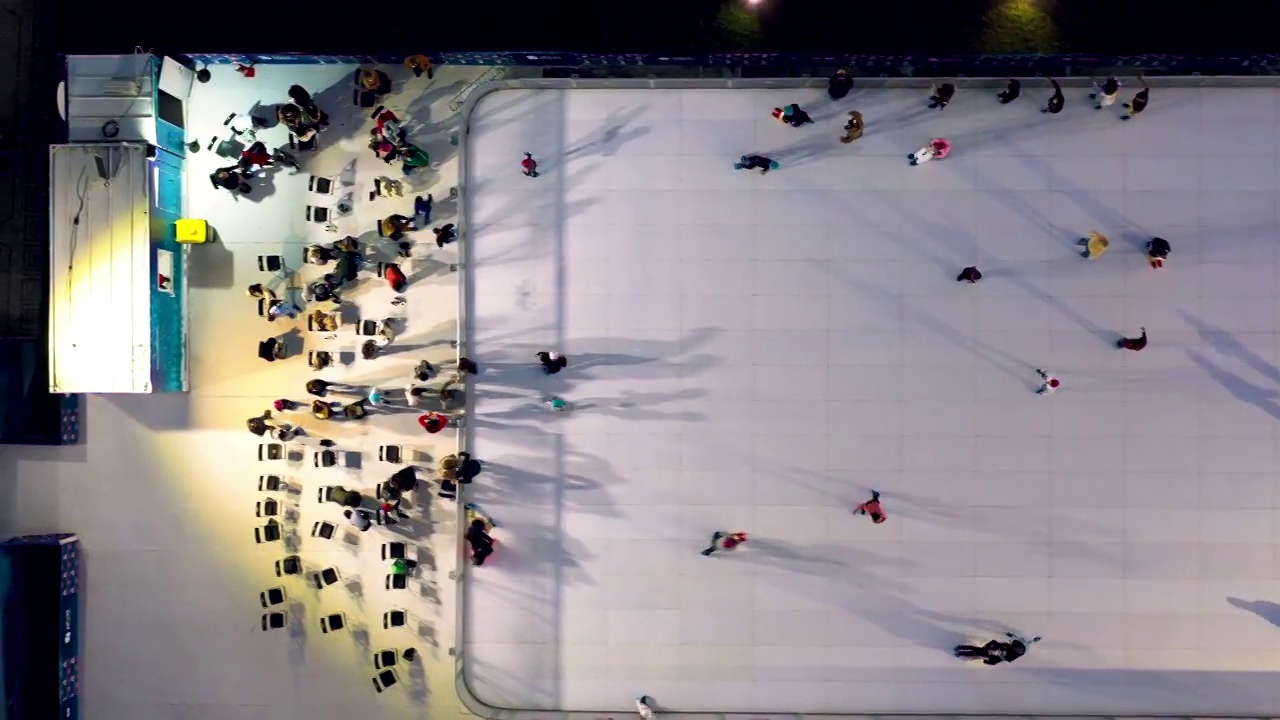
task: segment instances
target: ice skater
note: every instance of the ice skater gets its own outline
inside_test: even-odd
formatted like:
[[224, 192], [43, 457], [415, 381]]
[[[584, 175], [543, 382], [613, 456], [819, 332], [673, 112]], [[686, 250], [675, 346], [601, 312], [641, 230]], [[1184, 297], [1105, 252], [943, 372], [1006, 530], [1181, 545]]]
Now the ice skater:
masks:
[[1153, 269], [1159, 269], [1163, 267], [1165, 261], [1171, 251], [1170, 243], [1166, 240], [1160, 237], [1154, 237], [1146, 246], [1149, 263]]
[[717, 531], [712, 535], [710, 546], [700, 553], [705, 556], [710, 556], [714, 553], [720, 551], [729, 551], [733, 550], [748, 540], [747, 534], [743, 532], [738, 532], [730, 533], [722, 531]]
[[540, 175], [537, 170], [538, 162], [532, 157], [531, 153], [526, 152], [521, 163], [523, 174], [532, 178], [536, 178]]
[[733, 167], [738, 170], [749, 170], [760, 169], [764, 175], [771, 169], [776, 169], [780, 166], [779, 163], [767, 157], [756, 154], [743, 155]]
[[964, 268], [956, 278], [958, 282], [968, 282], [975, 285], [982, 277], [982, 273], [974, 266], [970, 266]]
[[812, 118], [797, 104], [790, 104], [783, 107], [773, 109], [772, 116], [776, 119], [793, 127], [797, 127], [814, 122]]
[[941, 111], [950, 103], [955, 93], [956, 87], [950, 83], [943, 83], [935, 87], [934, 91], [930, 98], [929, 108], [935, 108]]
[[415, 197], [414, 204], [414, 213], [413, 224], [416, 229], [423, 229], [430, 223], [433, 207], [433, 195], [429, 193], [425, 197], [421, 196]]
[[[489, 524], [484, 517], [472, 517], [464, 537], [471, 550], [471, 560], [473, 565], [477, 567], [482, 566], [487, 558], [493, 554], [495, 544], [489, 533]], [[467, 514], [471, 517], [472, 511], [468, 508]]]
[[914, 166], [928, 162], [933, 159], [944, 159], [949, 154], [951, 147], [950, 142], [943, 138], [933, 138], [928, 144], [917, 151], [908, 155], [910, 165]]
[[854, 511], [854, 515], [868, 515], [874, 524], [880, 524], [886, 521], [887, 518], [882, 508], [880, 501], [880, 493], [873, 489], [871, 499], [857, 506]]
[[1012, 633], [1006, 633], [1007, 641], [992, 640], [980, 647], [971, 645], [957, 645], [953, 651], [956, 657], [965, 658], [981, 658], [986, 665], [994, 665], [1004, 662], [1012, 662], [1026, 654], [1030, 646], [1040, 640], [1039, 636], [1029, 639], [1021, 637]]
[[1057, 114], [1061, 112], [1065, 105], [1065, 97], [1059, 84], [1054, 78], [1048, 78], [1054, 89], [1054, 93], [1049, 99], [1045, 108], [1042, 109], [1042, 113]]
[[1130, 338], [1124, 337], [1117, 341], [1117, 347], [1123, 349], [1135, 351], [1141, 351], [1147, 346], [1147, 333], [1144, 327], [1140, 328], [1141, 336], [1137, 338]]
[[1020, 89], [1021, 85], [1020, 81], [1014, 78], [1010, 78], [1006, 89], [996, 96], [1001, 104], [1007, 104], [1020, 97]]
[[1058, 378], [1047, 373], [1042, 369], [1037, 368], [1036, 372], [1043, 381], [1041, 387], [1037, 390], [1037, 394], [1042, 395], [1046, 395], [1054, 393], [1059, 388], [1061, 384]]
[[844, 127], [845, 131], [845, 135], [840, 138], [841, 142], [847, 144], [856, 141], [862, 137], [864, 130], [864, 124], [863, 115], [857, 110], [848, 112], [849, 119]]
[[636, 706], [638, 714], [642, 720], [654, 720], [655, 715], [650, 702], [651, 699], [646, 694], [636, 699]]
[[1100, 85], [1094, 83], [1095, 92], [1090, 94], [1089, 98], [1098, 101], [1094, 108], [1099, 110], [1114, 104], [1118, 96], [1118, 92], [1121, 85], [1120, 81], [1114, 77], [1109, 77]]
[[828, 94], [831, 99], [836, 100], [842, 99], [847, 96], [854, 84], [854, 80], [845, 69], [839, 69], [830, 77], [828, 87]]
[[1146, 84], [1144, 79], [1139, 76], [1139, 82], [1141, 82], [1143, 87], [1134, 97], [1131, 102], [1123, 105], [1126, 110], [1126, 114], [1121, 118], [1124, 120], [1129, 120], [1135, 115], [1145, 110], [1149, 101], [1149, 88]]
[[567, 358], [555, 352], [541, 351], [535, 355], [542, 367], [545, 374], [549, 375], [556, 374], [567, 366]]

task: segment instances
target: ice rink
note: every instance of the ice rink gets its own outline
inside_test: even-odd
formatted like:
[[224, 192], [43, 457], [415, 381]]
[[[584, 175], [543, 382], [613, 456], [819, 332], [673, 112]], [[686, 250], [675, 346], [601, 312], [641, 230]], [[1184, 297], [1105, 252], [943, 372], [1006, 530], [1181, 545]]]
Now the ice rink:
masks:
[[[1270, 89], [1154, 89], [1148, 112], [1122, 123], [1119, 106], [1095, 111], [1085, 88], [1069, 88], [1062, 115], [1039, 112], [1050, 92], [1029, 82], [1014, 105], [997, 105], [993, 91], [962, 89], [946, 112], [925, 109], [927, 91], [862, 89], [835, 103], [818, 90], [502, 90], [484, 97], [471, 117], [464, 176], [467, 291], [465, 336], [480, 364], [468, 442], [487, 470], [470, 492], [499, 523], [497, 556], [466, 580], [465, 677], [478, 698], [496, 707], [621, 712], [642, 692], [672, 711], [761, 712], [1274, 715], [1280, 655], [1280, 522], [1274, 476], [1280, 408], [1276, 239], [1280, 234], [1280, 92]], [[1009, 631], [1045, 638], [1013, 666], [967, 665], [949, 654], [956, 643], [988, 640]], [[744, 549], [710, 559], [699, 554], [714, 530], [749, 532]], [[910, 168], [905, 156], [936, 135], [952, 141], [950, 158]], [[799, 101], [817, 123], [794, 129], [769, 118], [772, 107]], [[754, 151], [782, 162], [776, 173], [733, 172], [733, 161]], [[1158, 235], [1174, 248], [1164, 270], [1149, 268], [1141, 247]], [[1111, 238], [1110, 252], [1086, 261], [1075, 242], [1094, 229]], [[850, 514], [875, 488], [883, 493], [887, 524]], [[849, 146], [838, 141], [847, 110], [865, 114], [866, 136]], [[541, 349], [565, 352], [569, 368], [546, 378], [532, 356]], [[1053, 396], [1036, 396], [1038, 367], [1059, 375], [1064, 387]], [[1148, 330], [1151, 346], [1139, 353], [1116, 349], [1117, 338]], [[517, 164], [526, 150], [540, 160], [540, 178], [522, 177]], [[977, 286], [954, 281], [967, 264], [985, 273]], [[543, 400], [562, 395], [571, 410], [553, 414]]]

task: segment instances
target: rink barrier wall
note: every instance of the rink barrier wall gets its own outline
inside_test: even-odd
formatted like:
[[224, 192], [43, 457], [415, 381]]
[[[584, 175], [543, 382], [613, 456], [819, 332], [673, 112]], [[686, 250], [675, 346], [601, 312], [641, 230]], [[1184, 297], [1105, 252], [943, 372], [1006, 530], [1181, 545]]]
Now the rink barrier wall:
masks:
[[[471, 91], [460, 111], [458, 212], [459, 222], [459, 289], [458, 356], [469, 356], [467, 329], [473, 312], [474, 290], [470, 282], [471, 247], [468, 235], [468, 148], [471, 114], [488, 94], [506, 89], [791, 89], [826, 88], [826, 78], [733, 78], [638, 79], [634, 78], [596, 79], [570, 78], [540, 79], [504, 79], [483, 83]], [[464, 585], [470, 566], [464, 534], [466, 513], [467, 486], [459, 487], [457, 534], [457, 569], [451, 578], [456, 584], [455, 645], [449, 652], [454, 658], [455, 691], [463, 707], [473, 715], [490, 720], [615, 720], [615, 716], [633, 717], [635, 712], [533, 710], [495, 707], [478, 698], [467, 682], [465, 668], [466, 595]], [[665, 711], [658, 704], [658, 715], [665, 720], [872, 720], [876, 718], [940, 720], [987, 718], [1043, 720], [1278, 720], [1275, 716], [1151, 715], [1070, 715], [926, 714], [750, 713], [728, 712], [684, 713]], [[1280, 87], [1280, 76], [1223, 78], [1177, 77], [1151, 78], [1149, 84], [1153, 87]], [[929, 78], [860, 78], [857, 86], [888, 88], [931, 87]], [[1007, 78], [994, 78], [963, 78], [953, 81], [958, 88], [1002, 88]], [[474, 428], [465, 420], [459, 431], [459, 450], [471, 448]], [[1088, 87], [1091, 81], [1086, 77], [1059, 81], [1064, 87]], [[470, 393], [466, 408], [471, 409]]]
[[[925, 55], [882, 55], [847, 53], [706, 53], [671, 55], [649, 53], [603, 54], [536, 50], [493, 52], [447, 52], [428, 55], [435, 65], [494, 66], [526, 66], [548, 68], [735, 68], [745, 73], [792, 77], [807, 73], [828, 74], [836, 67], [848, 68], [855, 76], [908, 77], [914, 76], [979, 77], [1087, 76], [1092, 73], [1113, 71], [1119, 74], [1134, 75], [1141, 71], [1154, 76], [1223, 75], [1280, 75], [1280, 52], [1243, 55], [1113, 54], [1041, 54], [1019, 55], [967, 54]], [[388, 53], [341, 55], [296, 53], [249, 54], [211, 53], [184, 56], [198, 65], [259, 64], [402, 64], [405, 57], [421, 52], [416, 50], [395, 54]]]

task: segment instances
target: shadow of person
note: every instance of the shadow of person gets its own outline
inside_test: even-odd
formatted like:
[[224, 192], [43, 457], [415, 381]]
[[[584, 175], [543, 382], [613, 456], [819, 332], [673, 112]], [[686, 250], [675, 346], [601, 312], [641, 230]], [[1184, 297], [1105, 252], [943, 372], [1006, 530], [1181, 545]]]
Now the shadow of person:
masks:
[[1216, 382], [1223, 387], [1235, 398], [1258, 408], [1275, 419], [1280, 420], [1280, 391], [1254, 384], [1235, 374], [1218, 366], [1197, 352], [1188, 350], [1187, 354], [1190, 359]]
[[1263, 600], [1248, 601], [1236, 597], [1230, 596], [1226, 598], [1227, 603], [1234, 607], [1251, 612], [1276, 627], [1280, 627], [1280, 604], [1271, 601]]

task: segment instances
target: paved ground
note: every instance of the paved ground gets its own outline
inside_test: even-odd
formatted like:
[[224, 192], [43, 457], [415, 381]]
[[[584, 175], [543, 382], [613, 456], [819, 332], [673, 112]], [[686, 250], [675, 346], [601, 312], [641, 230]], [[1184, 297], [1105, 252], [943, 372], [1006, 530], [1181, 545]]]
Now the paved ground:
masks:
[[[835, 105], [816, 91], [506, 91], [487, 96], [473, 117], [468, 166], [471, 287], [467, 331], [486, 370], [478, 379], [473, 441], [490, 474], [476, 489], [507, 535], [495, 563], [467, 584], [466, 674], [476, 695], [494, 705], [622, 712], [629, 697], [648, 692], [665, 708], [693, 711], [1267, 714], [1279, 642], [1276, 480], [1277, 386], [1278, 91], [1270, 90], [1156, 90], [1148, 114], [1122, 123], [1118, 107], [1097, 111], [1078, 88], [1058, 117], [1038, 112], [1049, 91], [1028, 87], [1016, 105], [999, 106], [990, 92], [964, 91], [944, 113], [926, 109], [920, 90], [860, 90]], [[1008, 631], [1045, 636], [1015, 667], [975, 668], [950, 657], [950, 647]], [[747, 530], [753, 538], [741, 553], [711, 560], [697, 554], [713, 530]], [[905, 155], [938, 135], [954, 144], [948, 159], [910, 168]], [[874, 488], [882, 490], [890, 521], [878, 527], [849, 513]], [[770, 108], [800, 101], [818, 122], [796, 130], [769, 119]], [[730, 169], [741, 153], [766, 152], [783, 166], [764, 177]], [[1140, 248], [1154, 234], [1173, 242], [1169, 267], [1151, 270]], [[836, 141], [847, 109], [866, 114], [867, 135], [851, 147]], [[542, 348], [567, 353], [569, 369], [547, 379], [530, 363]], [[1109, 253], [1083, 260], [1074, 241], [1094, 229], [1111, 236]], [[1036, 396], [1038, 366], [1060, 375], [1065, 387], [1053, 397]], [[1152, 345], [1140, 354], [1116, 349], [1116, 339], [1148, 328]], [[536, 181], [514, 171], [524, 150], [543, 160]], [[977, 287], [954, 282], [960, 268], [973, 263], [987, 275]], [[557, 416], [541, 401], [561, 394], [574, 409]]]
[[[304, 246], [355, 234], [375, 259], [391, 250], [374, 231], [377, 218], [411, 210], [413, 192], [435, 193], [437, 223], [455, 220], [456, 205], [445, 200], [458, 179], [456, 148], [448, 141], [457, 120], [448, 100], [481, 70], [442, 70], [432, 82], [389, 67], [396, 86], [386, 105], [405, 117], [410, 137], [430, 150], [437, 168], [406, 178], [368, 152], [369, 111], [351, 106], [349, 66], [260, 67], [252, 81], [218, 66], [210, 84], [197, 86], [189, 108], [191, 134], [205, 147], [214, 136], [227, 136], [221, 124], [228, 114], [283, 101], [290, 83], [304, 84], [334, 118], [317, 153], [303, 157], [305, 172], [277, 171], [242, 200], [210, 187], [208, 173], [229, 161], [203, 149], [190, 159], [187, 214], [210, 220], [219, 242], [191, 250], [191, 393], [166, 396], [87, 398], [84, 445], [73, 448], [0, 448], [5, 502], [0, 503], [0, 535], [61, 530], [79, 532], [84, 550], [85, 599], [82, 707], [86, 720], [131, 718], [273, 720], [300, 717], [347, 718], [374, 711], [389, 717], [459, 717], [450, 650], [455, 614], [449, 574], [454, 568], [454, 506], [421, 491], [411, 521], [361, 534], [345, 525], [338, 506], [316, 502], [321, 486], [339, 484], [369, 492], [398, 467], [379, 460], [380, 446], [400, 443], [431, 478], [437, 459], [457, 448], [454, 430], [428, 438], [405, 407], [376, 413], [362, 424], [325, 423], [298, 412], [293, 419], [314, 434], [297, 445], [298, 461], [259, 462], [259, 439], [246, 432], [244, 422], [280, 397], [307, 400], [304, 383], [314, 377], [385, 388], [397, 403], [417, 361], [447, 362], [456, 356], [458, 289], [454, 248], [438, 250], [427, 231], [403, 266], [411, 280], [404, 306], [392, 306], [392, 290], [371, 272], [363, 273], [344, 318], [400, 318], [402, 331], [387, 355], [368, 362], [350, 357], [360, 344], [350, 324], [334, 335], [308, 331], [305, 321], [260, 319], [244, 288], [272, 278], [257, 269], [258, 255], [279, 253], [298, 274], [280, 290], [315, 280], [324, 270], [301, 262]], [[314, 374], [301, 355], [268, 365], [255, 356], [258, 340], [283, 333], [292, 345], [344, 354], [339, 367]], [[378, 696], [372, 686], [374, 650], [418, 648], [421, 660], [399, 666], [400, 687]], [[384, 542], [403, 541], [421, 568], [404, 591], [384, 588], [391, 562], [382, 560]], [[272, 496], [284, 502], [284, 541], [255, 546], [255, 504]], [[273, 563], [293, 550], [310, 570], [337, 568], [340, 583], [317, 592], [308, 579], [276, 578]], [[280, 584], [286, 589], [289, 629], [264, 634], [258, 592]], [[353, 215], [339, 219], [337, 235], [304, 219], [307, 204], [332, 207], [347, 191], [353, 194]], [[329, 437], [359, 458], [354, 469], [314, 467], [313, 454], [319, 437]], [[355, 184], [327, 197], [308, 191], [311, 172], [336, 179], [352, 162]], [[368, 200], [374, 177], [392, 174], [405, 180], [406, 198]], [[259, 476], [277, 472], [298, 485], [299, 493], [285, 495], [259, 492]], [[348, 628], [337, 635], [321, 633], [320, 617], [345, 612]], [[383, 628], [383, 613], [396, 608], [409, 612], [405, 628]], [[330, 542], [310, 535], [318, 521], [337, 522], [340, 531]], [[279, 125], [260, 134], [272, 147], [288, 141]]]

